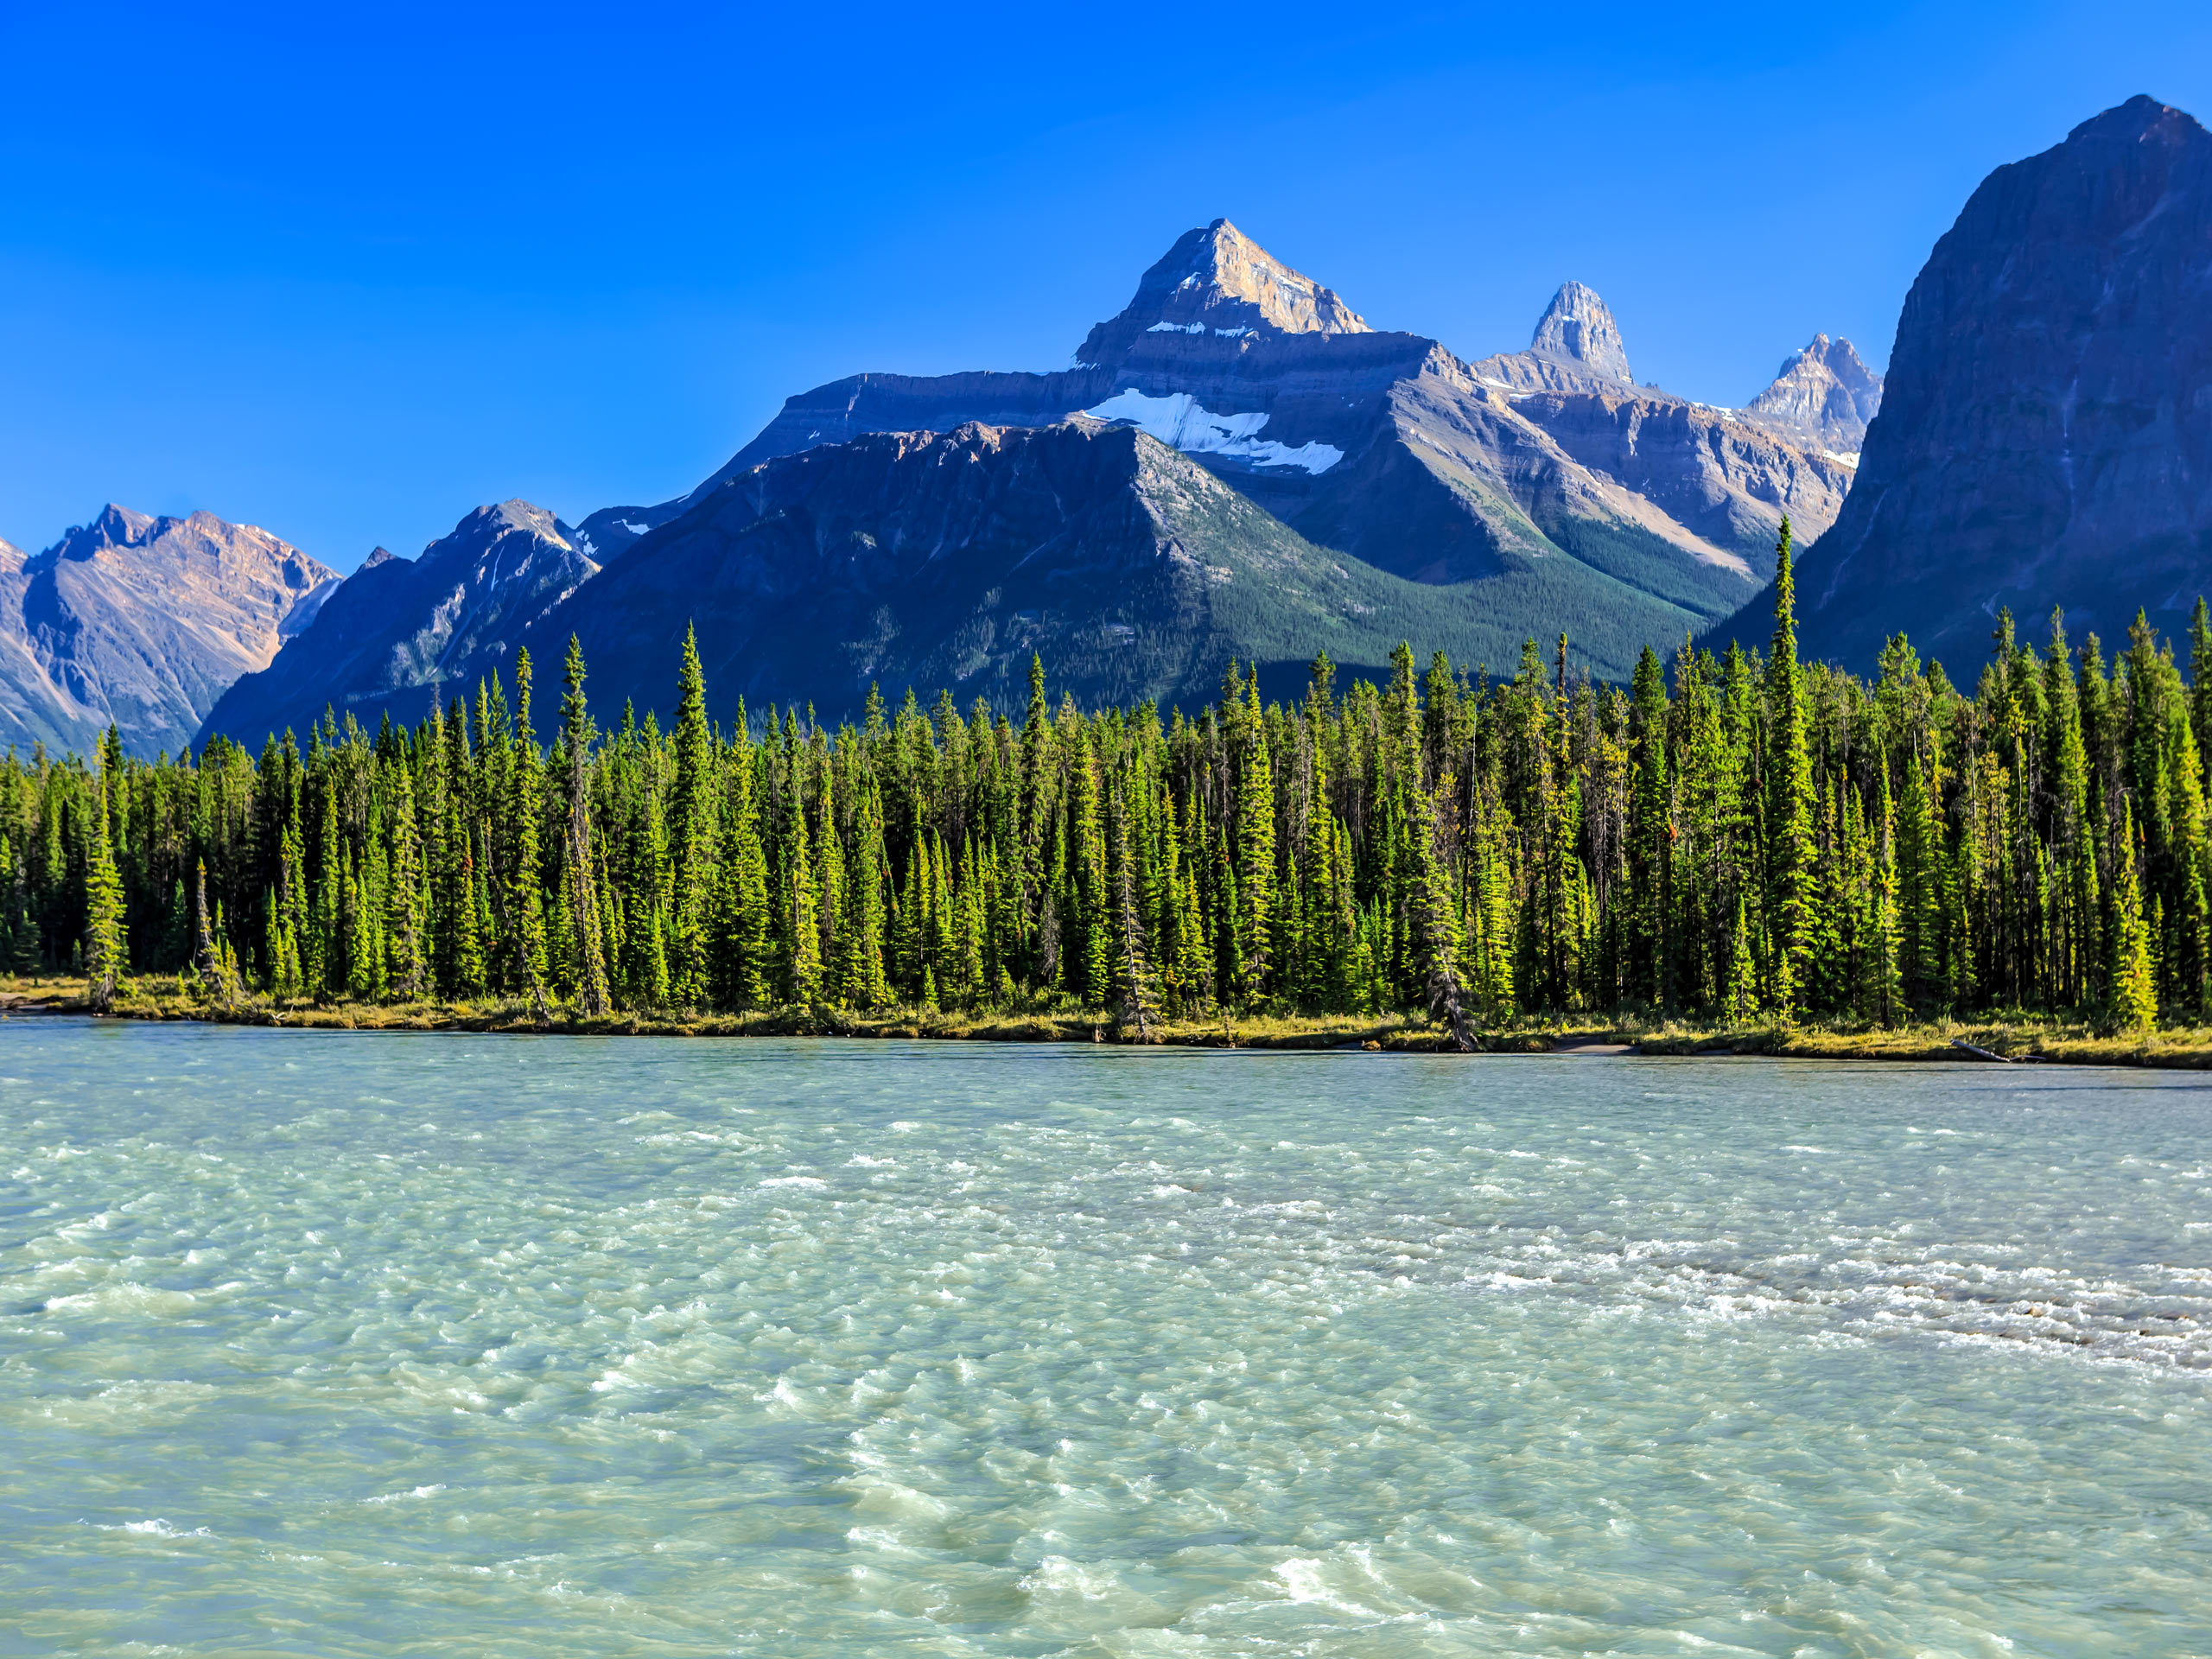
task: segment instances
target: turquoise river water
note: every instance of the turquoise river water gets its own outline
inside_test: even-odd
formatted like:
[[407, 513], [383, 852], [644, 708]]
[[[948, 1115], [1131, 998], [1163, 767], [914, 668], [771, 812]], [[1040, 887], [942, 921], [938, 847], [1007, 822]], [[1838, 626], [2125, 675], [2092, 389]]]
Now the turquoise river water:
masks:
[[2180, 1655], [2212, 1653], [2212, 1085], [2187, 1077], [2053, 1068], [1222, 1052], [873, 1043], [584, 1039], [276, 1032], [18, 1019], [0, 1024], [0, 1653], [924, 1656]]

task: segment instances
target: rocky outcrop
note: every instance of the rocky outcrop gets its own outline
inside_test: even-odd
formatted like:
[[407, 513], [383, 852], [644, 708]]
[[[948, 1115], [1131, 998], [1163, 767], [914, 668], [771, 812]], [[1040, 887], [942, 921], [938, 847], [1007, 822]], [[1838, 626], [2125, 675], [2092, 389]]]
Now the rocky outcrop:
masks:
[[[1804, 554], [1796, 581], [1802, 650], [1866, 669], [1886, 636], [1902, 631], [1970, 683], [2003, 607], [2036, 635], [2053, 607], [2064, 607], [2075, 639], [2091, 628], [2115, 641], [2141, 607], [2160, 627], [2181, 629], [2198, 593], [2212, 586], [2212, 137], [2190, 116], [2141, 96], [2084, 123], [2054, 149], [1993, 173], [1936, 245], [1905, 301], [1880, 409], [1867, 432], [1858, 480], [1834, 526]], [[1730, 632], [1764, 639], [1759, 601]]]
[[1529, 351], [1602, 379], [1631, 386], [1635, 385], [1618, 322], [1597, 293], [1579, 282], [1570, 281], [1561, 286], [1538, 325]]
[[569, 597], [601, 568], [577, 546], [576, 532], [531, 503], [512, 501], [477, 509], [412, 563], [379, 550], [321, 603], [313, 620], [263, 671], [240, 677], [213, 704], [200, 733], [257, 745], [270, 733], [303, 728], [329, 709], [341, 717], [353, 712], [372, 726], [384, 713], [410, 722], [426, 715], [434, 700], [471, 685], [471, 664], [503, 660], [532, 623]]
[[112, 505], [34, 557], [0, 543], [0, 738], [16, 745], [87, 752], [111, 723], [131, 752], [148, 757], [184, 747], [226, 687], [241, 675], [265, 666], [339, 582], [337, 573], [263, 529], [226, 522], [208, 512], [156, 518]]
[[[1468, 378], [1539, 433], [1607, 493], [1600, 514], [1610, 524], [1627, 523], [1710, 565], [1723, 558], [1735, 572], [1761, 569], [1785, 514], [1802, 534], [1816, 534], [1834, 520], [1853, 481], [1851, 461], [1810, 433], [1635, 385], [1617, 323], [1601, 298], [1582, 283], [1564, 283], [1537, 325], [1529, 350], [1482, 359], [1466, 369]], [[1560, 540], [1593, 539], [1585, 512], [1570, 507], [1553, 513]], [[1734, 603], [1741, 591], [1707, 582], [1700, 597]]]
[[1774, 382], [1744, 408], [1744, 416], [1856, 466], [1868, 426], [1881, 404], [1883, 381], [1862, 360], [1849, 340], [1818, 334], [1806, 348], [1783, 361]]
[[1662, 515], [1738, 559], [1750, 558], [1763, 567], [1783, 514], [1814, 535], [1835, 519], [1854, 478], [1851, 458], [1736, 417], [1732, 411], [1624, 388], [1612, 391], [1535, 392], [1515, 397], [1512, 406], [1584, 467], [1617, 482]]
[[81, 702], [46, 670], [22, 622], [23, 601], [29, 586], [31, 556], [0, 539], [0, 728], [10, 744], [24, 749], [40, 742], [55, 752], [86, 752], [104, 726], [100, 710]]

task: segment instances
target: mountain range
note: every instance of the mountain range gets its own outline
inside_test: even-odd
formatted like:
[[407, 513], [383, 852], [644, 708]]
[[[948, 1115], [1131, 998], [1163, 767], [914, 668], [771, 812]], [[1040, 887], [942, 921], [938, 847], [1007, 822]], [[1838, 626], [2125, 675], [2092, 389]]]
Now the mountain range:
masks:
[[1719, 410], [1636, 381], [1618, 321], [1590, 288], [1564, 283], [1522, 350], [1466, 360], [1428, 336], [1375, 328], [1338, 292], [1286, 266], [1224, 219], [1185, 233], [1056, 372], [852, 376], [797, 395], [722, 468], [673, 501], [601, 509], [573, 526], [524, 501], [478, 508], [413, 561], [378, 552], [346, 580], [265, 532], [203, 515], [156, 520], [115, 507], [35, 556], [0, 543], [0, 733], [78, 748], [111, 721], [142, 753], [222, 733], [249, 741], [336, 710], [411, 719], [527, 648], [550, 665], [573, 632], [585, 642], [599, 713], [667, 702], [680, 639], [696, 623], [717, 706], [810, 703], [827, 719], [855, 709], [870, 685], [1014, 700], [1034, 651], [1077, 697], [1204, 699], [1232, 654], [1289, 682], [1317, 648], [1357, 670], [1402, 639], [1499, 669], [1563, 630], [1593, 672], [1622, 677], [1644, 644], [1766, 638], [1770, 544], [1785, 513], [1799, 535], [1802, 650], [1864, 669], [1895, 631], [1961, 665], [1981, 656], [2000, 608], [2032, 625], [2053, 605], [2115, 638], [2139, 606], [2171, 630], [2195, 599], [2212, 538], [2212, 138], [2190, 117], [2143, 97], [2085, 123], [2053, 149], [1993, 173], [1937, 245], [1905, 302], [1885, 385], [1848, 341], [1818, 334], [1744, 410]]
[[[1624, 674], [1647, 639], [1677, 639], [1727, 616], [1751, 592], [1783, 514], [1825, 525], [1843, 501], [1853, 467], [1815, 421], [1795, 426], [1792, 404], [1740, 416], [1634, 384], [1616, 321], [1594, 292], [1567, 283], [1540, 321], [1529, 351], [1466, 363], [1429, 337], [1374, 329], [1346, 302], [1220, 221], [1185, 234], [1141, 279], [1129, 306], [1089, 333], [1065, 371], [855, 376], [794, 397], [756, 438], [683, 499], [599, 512], [572, 529], [522, 502], [480, 511], [415, 562], [421, 574], [357, 576], [296, 650], [238, 683], [209, 714], [207, 733], [258, 734], [334, 709], [416, 716], [439, 690], [510, 665], [515, 647], [556, 658], [571, 632], [583, 639], [600, 711], [664, 702], [683, 633], [696, 624], [720, 700], [813, 704], [826, 718], [857, 709], [872, 683], [1003, 699], [1020, 692], [1033, 651], [1077, 696], [1202, 700], [1234, 654], [1293, 681], [1319, 648], [1353, 665], [1380, 664], [1401, 638], [1471, 662], [1511, 663], [1527, 635], [1567, 630], [1597, 672]], [[508, 565], [487, 556], [490, 514], [513, 528], [529, 521], [538, 553]], [[504, 582], [520, 585], [494, 627], [470, 623]]]

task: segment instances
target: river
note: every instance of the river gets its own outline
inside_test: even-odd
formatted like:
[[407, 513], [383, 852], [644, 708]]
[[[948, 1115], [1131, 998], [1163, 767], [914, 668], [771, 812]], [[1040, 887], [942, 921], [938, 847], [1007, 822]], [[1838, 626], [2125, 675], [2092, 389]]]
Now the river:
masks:
[[2155, 1655], [2212, 1649], [2212, 1084], [2186, 1076], [2047, 1067], [1188, 1052], [1114, 1048], [308, 1033], [22, 1018], [0, 1022], [0, 1652], [506, 1656]]

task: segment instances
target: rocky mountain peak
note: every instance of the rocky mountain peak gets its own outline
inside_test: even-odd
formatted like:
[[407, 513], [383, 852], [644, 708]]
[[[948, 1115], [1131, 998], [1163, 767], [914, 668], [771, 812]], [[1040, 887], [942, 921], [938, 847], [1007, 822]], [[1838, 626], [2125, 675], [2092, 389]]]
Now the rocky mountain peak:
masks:
[[1533, 353], [1579, 366], [1588, 373], [1631, 386], [1635, 385], [1618, 323], [1603, 300], [1589, 287], [1571, 279], [1561, 285], [1537, 326], [1529, 349]]
[[1207, 226], [1188, 232], [1141, 277], [1136, 295], [1121, 315], [1093, 329], [1077, 355], [1083, 364], [1103, 365], [1124, 353], [1139, 334], [1169, 333], [1234, 340], [1254, 334], [1351, 334], [1374, 332], [1338, 294], [1279, 261], [1221, 218]]
[[111, 502], [86, 524], [71, 526], [56, 543], [44, 551], [43, 559], [48, 562], [90, 559], [102, 550], [143, 545], [157, 522], [153, 518]]
[[1832, 338], [1818, 333], [1808, 346], [1783, 361], [1775, 381], [1745, 407], [1745, 416], [1770, 426], [1787, 429], [1830, 452], [1855, 460], [1862, 448], [1867, 426], [1880, 406], [1884, 381], [1864, 363], [1849, 340]]
[[143, 756], [182, 747], [227, 683], [270, 662], [283, 643], [340, 584], [337, 574], [264, 529], [226, 521], [208, 512], [156, 518], [111, 503], [87, 524], [76, 525], [34, 558], [7, 550], [0, 559], [0, 731], [10, 742], [45, 741], [51, 748], [86, 747], [110, 722], [119, 728], [127, 747]]

